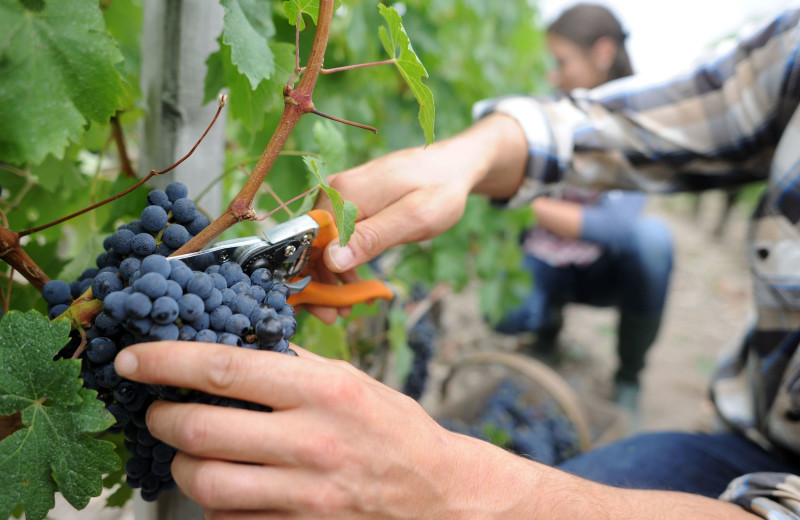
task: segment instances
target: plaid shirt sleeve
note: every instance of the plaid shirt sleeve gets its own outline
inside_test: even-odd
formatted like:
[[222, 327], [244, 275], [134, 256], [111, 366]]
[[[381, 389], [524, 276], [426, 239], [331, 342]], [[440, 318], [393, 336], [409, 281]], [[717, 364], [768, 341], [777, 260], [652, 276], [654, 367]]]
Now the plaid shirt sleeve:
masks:
[[720, 499], [739, 505], [745, 509], [765, 519], [772, 520], [800, 520], [800, 476], [783, 473], [765, 473], [746, 474], [732, 481]]
[[750, 37], [741, 39], [732, 51], [712, 56], [690, 72], [667, 81], [655, 82], [635, 76], [611, 82], [592, 90], [579, 89], [557, 98], [514, 96], [482, 101], [473, 106], [473, 117], [479, 118], [493, 112], [504, 113], [516, 119], [526, 136], [529, 154], [525, 181], [509, 204], [513, 206], [525, 203], [546, 190], [545, 184], [563, 181], [601, 189], [620, 188], [661, 192], [698, 190], [733, 185], [767, 178], [773, 151], [788, 120], [781, 118], [783, 103], [797, 104], [796, 93], [791, 90], [798, 86], [798, 11], [788, 11]]

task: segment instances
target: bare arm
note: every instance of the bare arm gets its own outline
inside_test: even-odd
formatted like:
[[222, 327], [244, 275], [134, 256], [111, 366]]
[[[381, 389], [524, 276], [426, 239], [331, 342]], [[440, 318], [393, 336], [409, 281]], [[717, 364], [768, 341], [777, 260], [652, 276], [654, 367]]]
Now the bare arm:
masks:
[[172, 467], [174, 478], [185, 492], [206, 509], [207, 518], [378, 519], [545, 519], [552, 520], [601, 519], [749, 519], [756, 518], [732, 504], [681, 493], [623, 490], [595, 484], [516, 456], [487, 443], [444, 430], [411, 399], [375, 381], [345, 362], [328, 360], [299, 349], [300, 357], [194, 342], [160, 342], [130, 346], [117, 355], [116, 368], [121, 375], [138, 381], [187, 387], [271, 406], [275, 411], [268, 413], [196, 404], [154, 403], [146, 419], [153, 434], [179, 450]]
[[574, 202], [548, 198], [549, 197], [539, 197], [532, 202], [532, 206], [537, 218], [537, 225], [546, 229], [559, 236], [569, 239], [575, 239], [580, 238], [582, 230], [584, 210], [581, 204]]

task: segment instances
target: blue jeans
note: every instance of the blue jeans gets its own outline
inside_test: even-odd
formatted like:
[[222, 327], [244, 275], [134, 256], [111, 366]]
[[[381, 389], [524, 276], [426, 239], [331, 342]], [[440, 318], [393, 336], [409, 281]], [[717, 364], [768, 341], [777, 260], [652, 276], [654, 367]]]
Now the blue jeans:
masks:
[[564, 462], [559, 468], [569, 473], [597, 482], [623, 488], [681, 491], [716, 498], [725, 490], [730, 481], [744, 474], [756, 472], [780, 472], [800, 474], [800, 465], [798, 461], [768, 453], [742, 436], [734, 433], [701, 434], [678, 432], [659, 432], [642, 434], [595, 449]]
[[570, 302], [599, 307], [615, 307], [620, 311], [618, 352], [621, 364], [616, 378], [635, 382], [644, 364], [645, 354], [654, 341], [659, 328], [666, 299], [673, 262], [672, 240], [668, 229], [660, 220], [644, 217], [637, 219], [626, 239], [616, 247], [606, 249], [601, 257], [587, 267], [554, 267], [533, 256], [525, 256], [525, 267], [532, 272], [533, 288], [520, 307], [510, 312], [497, 326], [498, 332], [513, 334], [532, 330], [541, 336], [556, 336], [561, 327], [563, 307]]

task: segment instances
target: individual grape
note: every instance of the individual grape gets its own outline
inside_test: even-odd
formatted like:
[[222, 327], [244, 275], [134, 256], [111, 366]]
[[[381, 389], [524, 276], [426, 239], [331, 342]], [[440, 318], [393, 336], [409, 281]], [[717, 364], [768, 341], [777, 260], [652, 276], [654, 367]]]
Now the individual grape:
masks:
[[139, 219], [131, 221], [128, 225], [128, 229], [134, 233], [134, 234], [138, 234], [144, 232], [144, 229]]
[[231, 306], [237, 294], [236, 292], [229, 288], [221, 291], [223, 297], [222, 304], [224, 305]]
[[170, 279], [176, 282], [180, 285], [182, 289], [185, 289], [188, 283], [192, 276], [192, 270], [185, 265], [174, 265], [175, 260], [170, 262], [173, 266], [170, 275], [169, 274]]
[[157, 324], [151, 327], [149, 334], [151, 338], [158, 341], [177, 340], [179, 336], [179, 328], [174, 324], [163, 325]]
[[125, 308], [128, 316], [137, 319], [144, 318], [149, 315], [152, 310], [152, 301], [148, 296], [140, 292], [136, 292], [129, 294], [125, 302]]
[[210, 275], [214, 273], [219, 273], [220, 265], [215, 263], [207, 267], [204, 271], [205, 273]]
[[120, 404], [112, 403], [105, 408], [114, 416], [116, 422], [115, 427], [118, 428], [122, 428], [130, 422], [130, 413], [122, 406]]
[[210, 224], [210, 220], [207, 216], [202, 214], [198, 214], [191, 222], [187, 224], [186, 228], [189, 233], [193, 235], [197, 235], [202, 231]]
[[117, 321], [123, 321], [127, 316], [126, 304], [128, 295], [122, 291], [118, 291], [109, 294], [103, 302], [103, 311], [113, 318]]
[[142, 274], [153, 273], [157, 273], [166, 279], [171, 275], [172, 268], [168, 259], [159, 255], [150, 255], [142, 260], [140, 269]]
[[267, 292], [261, 287], [257, 285], [252, 285], [246, 292], [255, 299], [257, 303], [261, 303], [265, 300]]
[[137, 255], [144, 257], [152, 254], [155, 252], [157, 245], [155, 238], [150, 233], [144, 232], [136, 235], [133, 240], [132, 245], [132, 252]]
[[87, 289], [91, 287], [93, 280], [94, 279], [85, 279], [80, 281], [80, 289], [79, 294], [83, 294]]
[[67, 303], [71, 297], [71, 293], [70, 286], [65, 282], [61, 280], [51, 280], [44, 284], [42, 291], [42, 295], [48, 304], [53, 305]]
[[280, 310], [286, 303], [286, 297], [281, 291], [271, 290], [267, 295], [266, 301], [268, 305], [277, 310]]
[[127, 282], [134, 273], [140, 269], [141, 261], [134, 257], [128, 257], [120, 263], [119, 271], [121, 276], [123, 280]]
[[180, 199], [188, 197], [188, 189], [185, 184], [176, 181], [167, 185], [165, 189], [166, 194], [170, 202], [174, 202]]
[[174, 201], [172, 205], [172, 215], [175, 221], [180, 224], [187, 224], [192, 222], [197, 215], [197, 210], [195, 204], [191, 199], [185, 198], [181, 198]]
[[175, 250], [163, 242], [158, 244], [154, 253], [155, 254], [162, 257], [166, 257], [172, 254]]
[[183, 294], [183, 290], [179, 284], [173, 280], [167, 280], [167, 291], [166, 296], [176, 301], [180, 300]]
[[166, 294], [167, 290], [167, 285], [165, 277], [159, 273], [155, 272], [147, 272], [135, 281], [133, 286], [135, 291], [143, 293], [152, 299], [155, 299]]
[[212, 279], [214, 283], [215, 288], [222, 291], [228, 288], [228, 284], [225, 278], [218, 272], [207, 273]]
[[272, 274], [268, 269], [264, 268], [259, 268], [254, 270], [250, 277], [251, 283], [256, 285], [262, 288], [265, 292], [269, 292], [272, 288], [273, 284], [273, 278]]
[[94, 267], [90, 267], [85, 269], [84, 270], [81, 275], [80, 274], [79, 280], [93, 279], [98, 273], [98, 268]]
[[76, 280], [71, 282], [70, 283], [69, 285], [71, 297], [76, 300], [81, 294], [80, 283], [80, 281]]
[[119, 403], [124, 404], [130, 403], [135, 400], [139, 390], [135, 384], [135, 383], [128, 381], [123, 381], [114, 389], [114, 397]]
[[173, 249], [178, 249], [187, 242], [191, 238], [189, 233], [184, 226], [177, 224], [171, 224], [163, 231], [162, 238], [163, 242]]
[[89, 341], [86, 350], [86, 357], [93, 363], [100, 365], [109, 363], [113, 361], [118, 351], [116, 346], [112, 340], [106, 337], [98, 337]]
[[204, 300], [195, 294], [188, 293], [183, 295], [179, 303], [179, 310], [181, 318], [186, 321], [192, 321], [198, 318], [204, 311]]
[[115, 371], [113, 364], [106, 364], [99, 372], [95, 374], [95, 376], [99, 385], [109, 389], [114, 389], [122, 382], [122, 378]]
[[282, 293], [288, 300], [288, 298], [290, 294], [290, 289], [285, 283], [275, 282], [271, 290], [276, 291]]
[[141, 337], [145, 336], [149, 333], [151, 328], [153, 324], [152, 320], [148, 318], [141, 318], [137, 319], [130, 319], [125, 322], [125, 327], [131, 332]]
[[210, 314], [210, 324], [213, 329], [218, 330], [224, 330], [226, 321], [233, 315], [232, 311], [227, 305], [222, 305], [214, 309]]
[[188, 323], [197, 330], [201, 330], [206, 329], [210, 327], [210, 316], [208, 312], [203, 312], [195, 319]]
[[268, 318], [277, 318], [278, 314], [275, 310], [264, 303], [263, 303], [256, 306], [250, 314], [249, 317], [251, 323], [257, 323], [262, 320]]
[[214, 288], [209, 296], [204, 299], [205, 311], [207, 312], [211, 312], [222, 304], [222, 293], [219, 289]]
[[119, 321], [104, 312], [102, 312], [95, 317], [94, 326], [106, 336], [112, 336], [119, 332]]
[[146, 475], [150, 470], [150, 461], [144, 458], [136, 456], [132, 456], [126, 463], [125, 467], [128, 477], [135, 479], [140, 479]]
[[258, 322], [255, 327], [256, 334], [260, 348], [270, 350], [283, 339], [283, 325], [280, 319], [276, 318], [265, 318]]
[[167, 212], [171, 211], [171, 202], [165, 192], [161, 190], [153, 190], [148, 193], [147, 198], [147, 203], [150, 205], [159, 206]]
[[172, 447], [162, 442], [159, 442], [154, 446], [153, 451], [153, 460], [157, 462], [161, 462], [163, 463], [172, 461], [176, 452], [175, 448]]
[[249, 316], [258, 303], [254, 297], [245, 292], [237, 295], [232, 304], [231, 309], [234, 313], [243, 314], [241, 315]]
[[213, 281], [209, 275], [199, 272], [194, 272], [187, 284], [186, 291], [195, 294], [201, 298], [205, 298], [208, 297], [214, 288]]
[[118, 275], [108, 272], [104, 272], [97, 275], [92, 283], [92, 291], [95, 297], [103, 301], [107, 295], [113, 292], [123, 290], [123, 283], [121, 279]]
[[205, 329], [197, 332], [193, 340], [199, 342], [212, 343], [217, 343], [217, 333], [209, 329]]
[[224, 330], [229, 333], [241, 336], [245, 335], [248, 331], [250, 327], [250, 322], [247, 316], [235, 313], [226, 321]]
[[141, 212], [141, 224], [145, 231], [152, 233], [157, 233], [167, 225], [168, 219], [166, 211], [162, 208], [158, 206], [148, 206]]
[[182, 341], [190, 341], [194, 339], [197, 333], [197, 330], [191, 326], [187, 324], [183, 324], [180, 328], [179, 335], [178, 339]]
[[229, 288], [237, 294], [239, 294], [246, 293], [250, 286], [250, 284], [245, 282], [240, 281], [234, 284]]
[[115, 232], [111, 237], [110, 242], [115, 251], [123, 255], [127, 255], [131, 253], [133, 240], [136, 235], [128, 229], [122, 228]]
[[[163, 296], [156, 299], [153, 303], [150, 316], [157, 325], [166, 325], [174, 322], [177, 318], [179, 314], [179, 304], [173, 299], [167, 296]], [[151, 328], [150, 335], [155, 334]]]
[[224, 332], [217, 336], [217, 343], [238, 347], [242, 346], [242, 341], [240, 336], [232, 333]]
[[238, 263], [232, 262], [227, 262], [220, 265], [219, 272], [220, 275], [223, 276], [227, 283], [228, 287], [230, 287], [239, 281], [243, 274], [242, 268]]
[[282, 316], [286, 316], [295, 317], [295, 311], [293, 306], [287, 303], [287, 304], [282, 307], [278, 312], [278, 314]]
[[291, 316], [286, 316], [282, 315], [278, 317], [283, 327], [283, 334], [284, 338], [288, 340], [292, 338], [296, 331], [297, 326], [295, 318]]

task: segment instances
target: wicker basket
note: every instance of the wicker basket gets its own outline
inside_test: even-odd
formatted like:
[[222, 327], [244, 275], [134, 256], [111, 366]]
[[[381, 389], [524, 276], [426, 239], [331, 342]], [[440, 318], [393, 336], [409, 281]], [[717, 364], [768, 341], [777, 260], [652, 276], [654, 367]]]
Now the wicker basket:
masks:
[[482, 352], [469, 355], [451, 367], [440, 388], [440, 401], [431, 414], [439, 420], [458, 419], [469, 424], [475, 420], [486, 399], [502, 381], [510, 379], [526, 390], [530, 402], [554, 401], [574, 426], [582, 451], [620, 438], [625, 432], [627, 417], [617, 406], [593, 396], [579, 396], [557, 372], [537, 360], [521, 354], [501, 352]]

